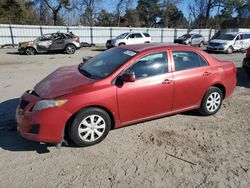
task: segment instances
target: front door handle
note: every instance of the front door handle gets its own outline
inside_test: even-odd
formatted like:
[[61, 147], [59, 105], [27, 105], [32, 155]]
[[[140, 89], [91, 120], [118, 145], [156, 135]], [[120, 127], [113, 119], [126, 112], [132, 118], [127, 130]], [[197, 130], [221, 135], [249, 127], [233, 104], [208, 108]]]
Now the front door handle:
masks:
[[167, 79], [166, 79], [161, 83], [164, 84], [169, 84], [173, 82], [173, 80]]
[[208, 76], [212, 73], [207, 71], [203, 73], [203, 76]]

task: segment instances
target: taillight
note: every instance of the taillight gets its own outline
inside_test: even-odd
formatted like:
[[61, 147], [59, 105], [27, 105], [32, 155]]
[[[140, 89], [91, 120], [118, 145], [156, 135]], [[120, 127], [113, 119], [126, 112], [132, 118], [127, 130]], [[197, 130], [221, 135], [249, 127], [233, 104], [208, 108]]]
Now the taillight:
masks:
[[80, 40], [78, 36], [75, 40], [77, 43], [80, 43]]

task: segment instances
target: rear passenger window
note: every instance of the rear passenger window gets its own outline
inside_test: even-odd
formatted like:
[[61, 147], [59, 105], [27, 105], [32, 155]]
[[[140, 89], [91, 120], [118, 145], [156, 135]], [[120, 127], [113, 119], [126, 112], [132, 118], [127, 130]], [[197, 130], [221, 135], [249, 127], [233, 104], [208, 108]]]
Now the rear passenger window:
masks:
[[149, 37], [151, 36], [147, 33], [143, 33], [145, 37]]
[[144, 57], [139, 60], [129, 68], [129, 71], [131, 71], [135, 73], [136, 79], [140, 79], [158, 75], [167, 73], [168, 71], [168, 63], [167, 56], [165, 52], [160, 52], [162, 53], [156, 53], [148, 55]]
[[243, 34], [243, 39], [250, 39], [250, 34]]
[[173, 51], [173, 54], [175, 66], [175, 70], [177, 71], [189, 69], [205, 66], [207, 66], [207, 63], [201, 56], [194, 52], [188, 51]]
[[142, 38], [142, 35], [139, 33], [135, 33], [134, 36], [135, 34], [135, 38]]

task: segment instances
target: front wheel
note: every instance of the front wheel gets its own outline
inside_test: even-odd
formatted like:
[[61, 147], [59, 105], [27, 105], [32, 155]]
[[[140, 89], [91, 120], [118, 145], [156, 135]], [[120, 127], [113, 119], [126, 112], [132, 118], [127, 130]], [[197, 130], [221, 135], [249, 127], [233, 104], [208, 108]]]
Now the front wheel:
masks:
[[25, 54], [28, 55], [35, 55], [36, 54], [36, 50], [32, 47], [29, 47], [25, 49]]
[[217, 113], [220, 108], [222, 104], [223, 98], [223, 94], [221, 90], [219, 88], [215, 87], [211, 87], [206, 93], [205, 96], [204, 96], [200, 107], [199, 110], [200, 113], [205, 116], [212, 115], [216, 113]]
[[201, 47], [205, 44], [204, 43], [202, 40], [199, 45], [199, 47]]
[[65, 50], [67, 54], [74, 54], [76, 50], [76, 49], [75, 45], [71, 44], [70, 44], [66, 46]]
[[69, 135], [72, 140], [76, 145], [81, 146], [89, 146], [94, 145], [102, 141], [107, 135], [111, 127], [111, 120], [109, 114], [105, 111], [101, 109], [97, 108], [86, 108], [77, 113], [77, 114], [73, 122], [68, 131], [69, 131]]

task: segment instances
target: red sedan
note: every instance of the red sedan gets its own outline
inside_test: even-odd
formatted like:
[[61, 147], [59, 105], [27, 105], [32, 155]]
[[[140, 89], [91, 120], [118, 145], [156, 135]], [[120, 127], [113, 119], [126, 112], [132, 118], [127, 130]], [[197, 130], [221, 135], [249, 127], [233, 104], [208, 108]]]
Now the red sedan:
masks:
[[58, 69], [37, 84], [34, 89], [24, 93], [17, 108], [16, 116], [18, 124], [18, 129], [23, 137], [32, 140], [53, 143], [61, 143], [65, 134], [69, 135], [73, 142], [80, 146], [88, 146], [96, 144], [103, 140], [111, 129], [151, 119], [196, 109], [203, 115], [213, 115], [220, 109], [223, 99], [232, 94], [235, 88], [236, 82], [236, 67], [232, 62], [226, 61], [221, 61], [206, 53], [196, 48], [178, 45], [152, 44], [142, 44], [138, 45], [122, 46], [108, 50], [78, 66], [73, 66], [63, 67]]

